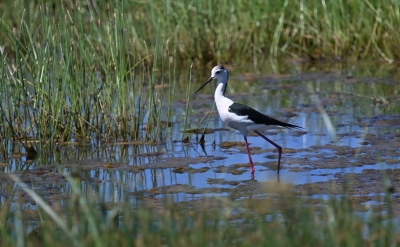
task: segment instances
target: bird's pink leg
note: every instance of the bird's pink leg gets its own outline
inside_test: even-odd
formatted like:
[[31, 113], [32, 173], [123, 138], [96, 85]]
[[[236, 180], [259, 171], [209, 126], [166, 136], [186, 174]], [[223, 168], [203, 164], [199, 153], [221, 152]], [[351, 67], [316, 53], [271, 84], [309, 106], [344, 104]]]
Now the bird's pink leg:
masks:
[[254, 132], [256, 133], [270, 143], [275, 146], [278, 150], [279, 155], [278, 159], [278, 163], [277, 174], [279, 175], [280, 168], [280, 164], [282, 151], [282, 147], [277, 144], [263, 135], [259, 132], [255, 130]]
[[250, 164], [250, 167], [252, 178], [254, 175], [255, 170], [251, 156], [250, 151], [247, 140], [247, 138], [245, 135], [244, 138], [245, 142], [248, 155]]

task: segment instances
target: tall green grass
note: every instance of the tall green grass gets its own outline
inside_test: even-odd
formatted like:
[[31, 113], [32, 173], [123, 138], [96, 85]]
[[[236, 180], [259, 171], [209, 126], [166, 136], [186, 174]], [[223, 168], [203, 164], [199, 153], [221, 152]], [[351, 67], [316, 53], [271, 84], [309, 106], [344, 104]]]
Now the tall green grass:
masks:
[[[159, 140], [162, 135], [160, 121], [170, 121], [171, 111], [165, 116], [165, 109], [158, 106], [166, 100], [171, 103], [171, 88], [157, 92], [155, 86], [173, 81], [172, 69], [188, 67], [189, 61], [195, 65], [218, 62], [233, 63], [245, 60], [254, 62], [267, 56], [275, 58], [305, 56], [315, 59], [332, 57], [381, 58], [390, 61], [399, 57], [398, 41], [400, 37], [397, 27], [400, 23], [399, 2], [391, 0], [380, 1], [356, 0], [348, 2], [316, 1], [280, 1], [276, 2], [254, 1], [221, 1], [216, 4], [211, 1], [115, 1], [6, 1], [1, 2], [0, 36], [1, 48], [0, 79], [1, 113], [0, 137], [4, 140], [17, 139], [26, 141], [30, 139], [50, 141], [50, 147], [56, 142], [89, 140], [94, 137], [106, 140]], [[6, 140], [2, 148], [9, 146]]]
[[[40, 149], [45, 145], [51, 148], [62, 142], [88, 142], [94, 138], [106, 141], [130, 141], [134, 140], [155, 141], [160, 139], [161, 121], [167, 121], [172, 115], [162, 113], [172, 105], [171, 99], [167, 105], [160, 103], [169, 98], [164, 96], [164, 91], [158, 92], [154, 86], [165, 79], [159, 75], [167, 68], [170, 72], [170, 64], [164, 62], [166, 58], [173, 55], [168, 52], [169, 47], [164, 43], [165, 37], [157, 34], [148, 41], [135, 37], [135, 31], [126, 23], [135, 16], [127, 15], [127, 1], [114, 2], [114, 6], [104, 2], [99, 6], [89, 5], [79, 1], [73, 4], [65, 2], [32, 1], [34, 2], [18, 1], [8, 4], [13, 7], [7, 11], [7, 3], [2, 2], [3, 15], [1, 20], [0, 37], [2, 41], [0, 72], [1, 79], [0, 94], [1, 101], [0, 112], [1, 119], [0, 136], [4, 157], [11, 140], [19, 140], [27, 150], [31, 141], [39, 141], [35, 146]], [[169, 79], [174, 79], [174, 75], [169, 75]]]
[[[129, 65], [124, 57], [142, 58], [147, 56], [149, 51], [166, 56], [167, 46], [177, 50], [176, 58], [187, 60], [198, 60], [205, 63], [212, 62], [240, 62], [240, 59], [270, 56], [278, 57], [287, 56], [320, 56], [362, 57], [377, 56], [387, 60], [399, 58], [398, 46], [400, 14], [398, 0], [359, 0], [336, 2], [320, 0], [305, 0], [271, 2], [259, 1], [248, 2], [223, 0], [217, 4], [211, 1], [187, 1], [183, 0], [171, 1], [117, 1], [113, 0], [105, 2], [69, 1], [18, 1], [5, 0], [1, 5], [3, 10], [1, 39], [3, 48], [7, 54], [15, 54], [20, 47], [25, 53], [32, 49], [26, 49], [34, 41], [36, 45], [42, 44], [50, 38], [57, 38], [52, 42], [58, 45], [60, 37], [69, 38], [65, 46], [74, 45], [75, 51], [85, 56], [85, 60], [93, 65], [102, 62], [103, 72], [111, 67], [117, 72]], [[14, 46], [9, 32], [15, 32], [21, 43], [19, 48]], [[99, 55], [91, 58], [95, 53]]]

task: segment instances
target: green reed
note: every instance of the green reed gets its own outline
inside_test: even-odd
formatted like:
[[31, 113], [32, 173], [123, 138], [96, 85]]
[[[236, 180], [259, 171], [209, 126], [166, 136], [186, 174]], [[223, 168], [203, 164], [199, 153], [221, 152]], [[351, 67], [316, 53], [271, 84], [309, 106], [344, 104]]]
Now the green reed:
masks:
[[[96, 16], [97, 9], [79, 1], [71, 5], [41, 1], [37, 3], [15, 2], [16, 9], [1, 20], [1, 36], [7, 40], [1, 54], [2, 62], [0, 67], [2, 79], [0, 91], [2, 97], [0, 134], [2, 138], [3, 149], [7, 148], [9, 139], [19, 139], [26, 148], [28, 141], [39, 141], [36, 147], [41, 150], [44, 144], [50, 148], [59, 143], [71, 141], [86, 142], [94, 137], [104, 140], [157, 140], [161, 121], [168, 121], [160, 116], [161, 108], [156, 106], [163, 100], [164, 91], [156, 93], [154, 87], [161, 75], [157, 70], [158, 66], [165, 67], [164, 63], [159, 64], [159, 54], [164, 48], [164, 43], [157, 44], [158, 39], [164, 41], [162, 36], [153, 38], [157, 41], [148, 48], [149, 41], [135, 39], [125, 22], [134, 16], [126, 15], [126, 0], [112, 7], [107, 4], [98, 6], [102, 11]], [[18, 20], [18, 25], [13, 25], [14, 20]]]
[[217, 5], [209, 1], [120, 1], [94, 2], [25, 1], [20, 0], [1, 3], [3, 14], [1, 18], [0, 39], [2, 43], [0, 72], [2, 101], [0, 133], [3, 138], [46, 140], [51, 147], [55, 143], [70, 141], [86, 141], [94, 137], [106, 140], [158, 140], [161, 135], [162, 122], [168, 122], [171, 118], [171, 110], [166, 116], [160, 106], [168, 98], [171, 107], [171, 87], [157, 91], [155, 87], [174, 77], [176, 69], [188, 62], [193, 62], [196, 67], [204, 63], [251, 61], [255, 63], [267, 55], [272, 58], [287, 57], [307, 57], [313, 59], [332, 58], [379, 58], [390, 61], [399, 57], [398, 48], [399, 32], [396, 28], [400, 21], [399, 4], [395, 1], [357, 0], [349, 2], [309, 1], [285, 1], [274, 3], [262, 1], [222, 1]]

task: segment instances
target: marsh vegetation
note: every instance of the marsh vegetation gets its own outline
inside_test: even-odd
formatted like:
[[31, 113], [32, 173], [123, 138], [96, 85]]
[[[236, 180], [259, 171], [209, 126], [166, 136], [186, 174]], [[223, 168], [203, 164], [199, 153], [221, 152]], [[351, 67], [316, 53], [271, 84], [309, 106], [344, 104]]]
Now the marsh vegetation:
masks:
[[[361, 148], [338, 149], [318, 143], [310, 144], [309, 140], [321, 140], [311, 135], [303, 141], [313, 150], [300, 150], [316, 155], [331, 148], [346, 161], [337, 156], [325, 163], [338, 164], [335, 168], [356, 163], [369, 164], [367, 158], [378, 166], [380, 162], [394, 166], [391, 174], [397, 174], [396, 145], [389, 147], [383, 143], [397, 140], [398, 79], [400, 4], [397, 0], [311, 1], [218, 1], [128, 1], [43, 1], [4, 0], [0, 4], [0, 101], [0, 246], [97, 246], [188, 246], [320, 245], [333, 246], [387, 246], [399, 244], [397, 209], [391, 203], [397, 199], [396, 177], [370, 172], [367, 180], [379, 179], [374, 196], [379, 196], [382, 207], [356, 207], [346, 182], [340, 183], [340, 195], [321, 200], [304, 197], [309, 191], [276, 183], [262, 183], [241, 178], [235, 180], [203, 179], [201, 183], [217, 184], [222, 189], [201, 191], [179, 184], [178, 174], [207, 174], [211, 171], [239, 176], [246, 172], [243, 164], [206, 165], [216, 160], [223, 160], [231, 154], [241, 155], [240, 145], [234, 144], [233, 150], [220, 146], [222, 151], [210, 157], [198, 157], [214, 151], [214, 140], [220, 145], [219, 133], [225, 133], [223, 127], [213, 123], [212, 96], [191, 96], [195, 88], [192, 84], [207, 78], [210, 66], [219, 63], [238, 68], [232, 80], [246, 82], [240, 85], [233, 85], [230, 93], [244, 101], [250, 101], [249, 95], [238, 92], [267, 92], [269, 105], [283, 110], [272, 112], [286, 119], [309, 113], [303, 120], [313, 126], [330, 128], [328, 142], [354, 137], [369, 147], [370, 156], [358, 160]], [[305, 154], [301, 163], [289, 154], [288, 169], [305, 172], [311, 167], [318, 168], [323, 162]], [[197, 149], [196, 134], [216, 134], [217, 138], [205, 137], [206, 149]], [[192, 200], [181, 200], [180, 194], [202, 195], [224, 193], [229, 196], [197, 196]], [[252, 105], [266, 111], [264, 99], [258, 94]], [[260, 148], [259, 153], [274, 158], [274, 153]], [[330, 127], [341, 128], [343, 124], [351, 126], [334, 133]], [[339, 110], [354, 108], [341, 118]], [[177, 154], [185, 157], [160, 162]], [[270, 164], [256, 164], [270, 171]], [[291, 137], [305, 136], [307, 133], [293, 133]], [[281, 139], [282, 132], [271, 132]], [[369, 134], [372, 124], [379, 126]], [[235, 191], [245, 185], [248, 190]], [[104, 198], [113, 197], [112, 204]], [[188, 165], [202, 163], [197, 168]], [[192, 186], [191, 176], [186, 182]], [[247, 69], [255, 74], [244, 74]]]

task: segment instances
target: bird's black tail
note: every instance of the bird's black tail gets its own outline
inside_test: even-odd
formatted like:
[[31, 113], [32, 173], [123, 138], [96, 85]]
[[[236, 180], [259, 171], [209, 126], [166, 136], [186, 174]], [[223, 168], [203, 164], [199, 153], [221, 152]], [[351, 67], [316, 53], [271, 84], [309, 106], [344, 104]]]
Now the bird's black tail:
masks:
[[281, 121], [267, 116], [265, 116], [264, 123], [264, 124], [269, 125], [274, 125], [286, 128], [293, 129], [303, 129], [305, 128], [295, 125], [284, 122]]
[[287, 128], [294, 129], [304, 129], [304, 128], [299, 126], [287, 123], [277, 120], [276, 121], [280, 123], [277, 123], [276, 125]]

